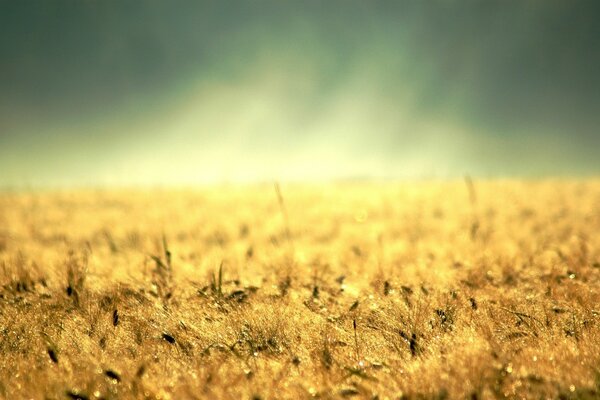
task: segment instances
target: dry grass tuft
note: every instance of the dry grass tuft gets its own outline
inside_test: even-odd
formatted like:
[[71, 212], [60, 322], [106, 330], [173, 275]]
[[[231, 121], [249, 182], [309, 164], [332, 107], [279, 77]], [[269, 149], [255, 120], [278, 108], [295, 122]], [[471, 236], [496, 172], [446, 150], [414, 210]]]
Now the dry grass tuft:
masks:
[[600, 238], [600, 183], [596, 181], [474, 181], [467, 177], [464, 182], [375, 185], [304, 186], [269, 187], [210, 189], [199, 191], [89, 191], [46, 193], [1, 193], [0, 220], [6, 222], [0, 233], [0, 398], [97, 399], [186, 399], [211, 398], [244, 399], [298, 398], [435, 399], [538, 398], [591, 399], [600, 397]]

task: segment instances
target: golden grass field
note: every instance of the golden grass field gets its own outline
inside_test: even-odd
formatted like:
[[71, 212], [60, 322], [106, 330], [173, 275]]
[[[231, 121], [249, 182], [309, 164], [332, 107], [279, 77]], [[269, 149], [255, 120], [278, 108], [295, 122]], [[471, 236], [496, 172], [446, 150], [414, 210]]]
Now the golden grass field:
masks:
[[92, 190], [37, 192], [6, 192], [0, 195], [0, 398], [13, 399], [318, 399], [342, 398], [375, 399], [600, 398], [600, 181], [592, 180], [471, 181], [316, 185], [264, 185], [183, 190]]

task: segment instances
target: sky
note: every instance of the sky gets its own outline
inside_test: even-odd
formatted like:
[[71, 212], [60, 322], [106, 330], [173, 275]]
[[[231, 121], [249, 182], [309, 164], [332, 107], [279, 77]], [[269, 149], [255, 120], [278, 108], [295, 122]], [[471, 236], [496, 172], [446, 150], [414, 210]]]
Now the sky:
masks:
[[600, 23], [599, 1], [513, 0], [349, 1], [258, 1], [0, 0], [0, 187], [122, 186], [373, 179], [443, 179], [461, 177], [583, 177], [600, 175]]

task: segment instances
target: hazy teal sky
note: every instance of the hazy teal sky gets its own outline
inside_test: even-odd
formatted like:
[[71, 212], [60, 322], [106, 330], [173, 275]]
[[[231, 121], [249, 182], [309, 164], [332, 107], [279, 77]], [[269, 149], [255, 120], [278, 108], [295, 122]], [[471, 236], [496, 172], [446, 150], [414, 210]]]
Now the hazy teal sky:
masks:
[[0, 186], [128, 185], [364, 178], [405, 178], [475, 176], [587, 176], [600, 174], [600, 77], [600, 3], [593, 1], [324, 1], [82, 1], [0, 1]]

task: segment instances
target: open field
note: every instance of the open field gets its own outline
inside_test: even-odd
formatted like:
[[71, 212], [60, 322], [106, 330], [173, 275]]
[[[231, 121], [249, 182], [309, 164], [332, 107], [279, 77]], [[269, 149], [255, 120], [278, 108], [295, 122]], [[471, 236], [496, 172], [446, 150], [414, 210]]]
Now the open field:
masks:
[[600, 180], [448, 182], [306, 186], [282, 186], [280, 192], [271, 185], [217, 189], [133, 191], [117, 190], [0, 194], [0, 397], [8, 399], [182, 399], [363, 398], [367, 399], [524, 398], [600, 398]]

